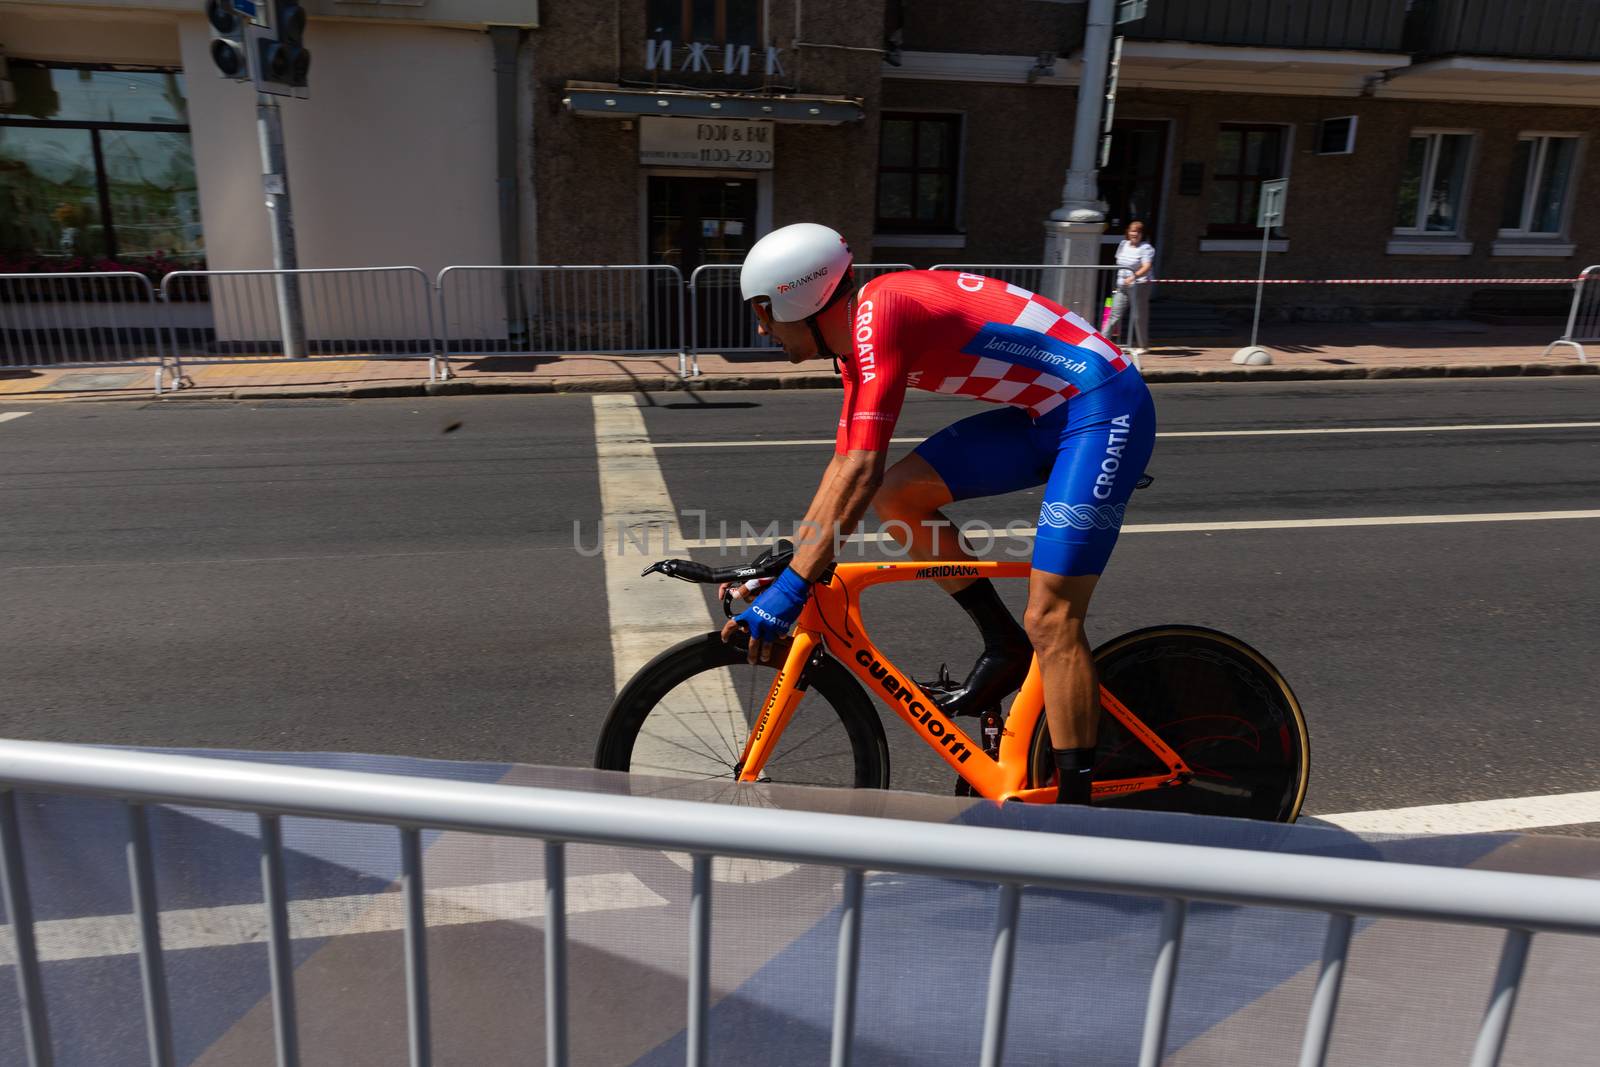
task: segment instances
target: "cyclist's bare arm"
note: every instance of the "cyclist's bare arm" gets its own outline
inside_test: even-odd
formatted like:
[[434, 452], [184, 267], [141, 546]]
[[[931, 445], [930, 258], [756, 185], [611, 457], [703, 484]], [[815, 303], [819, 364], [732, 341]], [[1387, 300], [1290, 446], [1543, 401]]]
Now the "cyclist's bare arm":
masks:
[[[874, 450], [854, 450], [845, 455], [836, 454], [826, 470], [823, 479], [808, 511], [804, 526], [797, 531], [795, 556], [789, 565], [802, 579], [815, 582], [835, 559], [833, 530], [851, 533], [862, 519], [883, 477], [886, 453]], [[769, 661], [776, 643], [752, 640], [750, 650], [751, 662]], [[735, 619], [729, 619], [722, 629], [722, 639], [727, 642], [740, 625]]]
[[[828, 514], [831, 503], [837, 499], [848, 499], [860, 492], [855, 486], [861, 471], [876, 472], [865, 484], [865, 503], [856, 510], [846, 526], [840, 518], [842, 535], [852, 533], [881, 482], [885, 463], [885, 454], [881, 452], [858, 451], [845, 454], [835, 452], [831, 458], [808, 510], [797, 528], [795, 540], [800, 546], [792, 565], [798, 574], [810, 582], [833, 561], [833, 528]], [[827, 554], [817, 563], [808, 553], [819, 539], [826, 543]], [[754, 589], [742, 587], [733, 590], [734, 598], [741, 600], [755, 599], [760, 586]], [[763, 586], [770, 583], [770, 579], [759, 584]]]
[[814, 583], [835, 559], [835, 530], [841, 537], [853, 533], [863, 517], [883, 479], [886, 460], [886, 452], [871, 450], [853, 450], [846, 454], [835, 453], [796, 537], [796, 553], [791, 567], [803, 578]]

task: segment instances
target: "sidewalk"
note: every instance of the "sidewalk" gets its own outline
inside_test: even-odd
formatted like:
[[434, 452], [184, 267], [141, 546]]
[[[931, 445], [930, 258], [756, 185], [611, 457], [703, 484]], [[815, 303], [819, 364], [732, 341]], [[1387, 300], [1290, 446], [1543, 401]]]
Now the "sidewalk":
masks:
[[[455, 358], [450, 381], [428, 383], [426, 361], [346, 358], [322, 361], [186, 366], [185, 377], [192, 384], [169, 397], [233, 399], [316, 397], [346, 398], [483, 393], [625, 392], [634, 390], [824, 388], [838, 384], [829, 364], [819, 360], [796, 366], [763, 354], [701, 355], [700, 376], [686, 383], [677, 379], [677, 356], [618, 357], [582, 354]], [[1469, 321], [1268, 325], [1260, 338], [1275, 360], [1271, 366], [1242, 368], [1230, 362], [1233, 351], [1247, 342], [1248, 336], [1200, 338], [1157, 345], [1141, 361], [1145, 378], [1151, 382], [1600, 374], [1600, 351], [1586, 364], [1568, 346], [1540, 355], [1561, 326], [1493, 325]], [[0, 371], [0, 402], [75, 399], [151, 399], [155, 368], [108, 365], [104, 367]]]

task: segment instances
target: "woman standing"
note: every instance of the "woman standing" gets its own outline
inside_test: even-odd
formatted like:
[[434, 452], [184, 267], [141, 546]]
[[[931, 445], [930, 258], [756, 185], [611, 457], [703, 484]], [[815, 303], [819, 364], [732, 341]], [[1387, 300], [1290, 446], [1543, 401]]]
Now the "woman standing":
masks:
[[1116, 253], [1117, 275], [1117, 288], [1106, 327], [1107, 334], [1126, 318], [1127, 325], [1118, 342], [1137, 360], [1149, 345], [1148, 330], [1149, 297], [1153, 280], [1154, 246], [1144, 241], [1145, 228], [1142, 221], [1134, 220], [1127, 226], [1125, 239], [1119, 243]]

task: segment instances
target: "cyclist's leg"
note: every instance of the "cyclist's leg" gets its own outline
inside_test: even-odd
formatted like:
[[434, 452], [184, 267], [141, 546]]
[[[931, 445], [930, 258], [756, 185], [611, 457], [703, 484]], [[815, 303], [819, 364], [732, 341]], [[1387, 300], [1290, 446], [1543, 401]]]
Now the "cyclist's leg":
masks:
[[[910, 528], [908, 552], [916, 560], [973, 559], [941, 509], [953, 501], [1000, 494], [1043, 484], [1053, 463], [1053, 450], [1039, 449], [1028, 413], [1013, 407], [994, 407], [961, 420], [932, 435], [909, 454], [890, 467], [872, 505], [884, 523], [903, 523]], [[971, 583], [971, 579], [940, 579], [939, 584], [952, 594]], [[895, 526], [890, 534], [906, 545], [905, 531]]]
[[[951, 501], [1008, 492], [1041, 484], [1053, 460], [1054, 442], [1043, 442], [1026, 412], [1008, 407], [981, 412], [938, 432], [890, 469], [874, 504], [884, 522], [899, 521], [909, 528], [909, 550], [914, 559], [973, 559], [940, 509]], [[937, 696], [951, 714], [979, 713], [1022, 684], [1032, 652], [1024, 631], [988, 579], [959, 578], [938, 580], [979, 628], [985, 649], [961, 685], [941, 686]]]
[[1154, 448], [1155, 410], [1146, 386], [1136, 373], [1127, 372], [1086, 396], [1072, 399], [1060, 429], [1060, 449], [1046, 486], [1038, 526], [1025, 626], [1039, 660], [1051, 739], [1063, 785], [1062, 800], [1086, 803], [1099, 715], [1098, 689], [1083, 620], [1098, 577], [1103, 572], [1120, 530], [1126, 503]]

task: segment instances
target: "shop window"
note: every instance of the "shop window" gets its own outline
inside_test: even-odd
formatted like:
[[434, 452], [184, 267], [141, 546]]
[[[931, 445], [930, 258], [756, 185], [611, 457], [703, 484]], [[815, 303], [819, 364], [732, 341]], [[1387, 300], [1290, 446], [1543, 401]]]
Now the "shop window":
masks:
[[1519, 138], [1512, 160], [1511, 171], [1500, 223], [1501, 236], [1558, 236], [1565, 231], [1579, 142], [1575, 135], [1529, 135]]
[[1260, 229], [1255, 225], [1262, 182], [1284, 178], [1288, 130], [1280, 125], [1223, 124], [1219, 127], [1213, 173], [1210, 184], [1207, 216], [1209, 236], [1259, 235]]
[[172, 70], [124, 70], [32, 64], [13, 60], [9, 67], [16, 90], [14, 104], [0, 113], [0, 260], [0, 272], [133, 268], [157, 275], [170, 268], [203, 266], [203, 248], [196, 181], [182, 74]]
[[1396, 205], [1394, 228], [1396, 233], [1427, 235], [1458, 235], [1463, 228], [1468, 170], [1472, 146], [1472, 134], [1463, 132], [1441, 131], [1414, 131], [1409, 139]]
[[762, 3], [758, 0], [649, 0], [647, 12], [649, 38], [681, 42], [747, 45], [755, 46], [760, 43]]
[[885, 112], [881, 120], [876, 219], [877, 233], [948, 233], [956, 231], [961, 120], [959, 116]]

